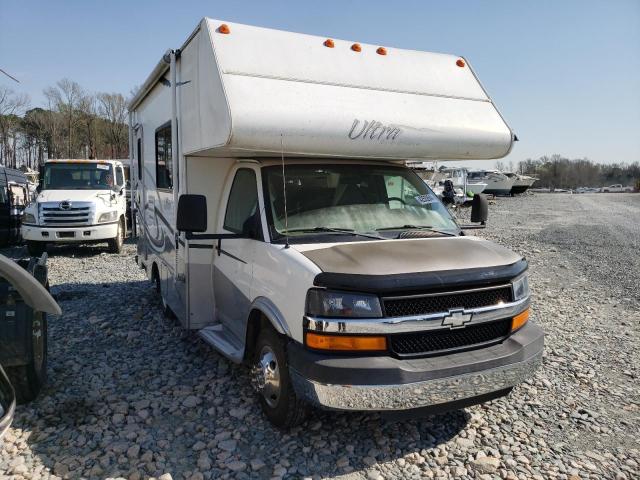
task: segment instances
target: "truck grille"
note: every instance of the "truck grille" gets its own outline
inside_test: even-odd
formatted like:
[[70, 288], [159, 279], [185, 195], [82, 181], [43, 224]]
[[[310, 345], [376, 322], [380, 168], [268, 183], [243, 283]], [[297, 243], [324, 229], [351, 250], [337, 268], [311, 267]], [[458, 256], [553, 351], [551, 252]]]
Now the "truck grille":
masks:
[[40, 224], [48, 226], [70, 226], [68, 227], [87, 225], [91, 224], [92, 211], [91, 210], [91, 203], [85, 202], [69, 202], [64, 206], [69, 205], [67, 209], [60, 206], [65, 202], [49, 202], [41, 205], [40, 212]]
[[498, 321], [468, 326], [464, 328], [449, 330], [441, 330], [392, 335], [389, 338], [390, 348], [392, 352], [401, 357], [408, 357], [429, 356], [453, 352], [458, 350], [475, 348], [491, 343], [501, 341], [509, 335], [511, 328], [511, 318]]
[[421, 295], [415, 295], [403, 297], [395, 297], [383, 298], [383, 305], [385, 316], [392, 317], [411, 316], [434, 313], [447, 312], [451, 309], [463, 308], [468, 309], [497, 305], [501, 303], [508, 303], [512, 301], [512, 290], [510, 285], [501, 285], [501, 286], [471, 290], [452, 291], [440, 293], [432, 293]]

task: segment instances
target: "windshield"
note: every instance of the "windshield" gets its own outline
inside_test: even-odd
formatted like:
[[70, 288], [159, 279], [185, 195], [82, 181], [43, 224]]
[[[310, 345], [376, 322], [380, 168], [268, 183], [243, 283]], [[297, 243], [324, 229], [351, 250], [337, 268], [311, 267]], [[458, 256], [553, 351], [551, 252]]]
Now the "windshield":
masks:
[[318, 234], [329, 229], [341, 229], [361, 233], [380, 233], [411, 228], [425, 228], [457, 232], [458, 228], [448, 211], [437, 197], [413, 171], [404, 167], [347, 164], [343, 165], [289, 165], [285, 167], [288, 221], [285, 229], [285, 207], [281, 166], [264, 167], [263, 174], [265, 195], [272, 238], [278, 239], [286, 233], [290, 236]]
[[80, 163], [51, 163], [45, 164], [44, 170], [43, 189], [48, 190], [75, 190], [79, 189], [102, 190], [109, 190], [114, 188], [114, 182], [113, 167], [109, 164], [84, 162]]

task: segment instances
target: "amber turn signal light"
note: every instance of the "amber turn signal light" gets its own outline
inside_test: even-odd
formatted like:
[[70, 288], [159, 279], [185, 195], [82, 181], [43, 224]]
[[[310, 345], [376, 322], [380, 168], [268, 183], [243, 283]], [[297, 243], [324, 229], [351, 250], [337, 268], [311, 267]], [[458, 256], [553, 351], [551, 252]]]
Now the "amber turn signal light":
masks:
[[323, 46], [330, 48], [334, 48], [335, 46], [334, 41], [331, 39], [326, 39], [323, 44], [325, 45]]
[[463, 59], [459, 59], [456, 61], [456, 65], [459, 67], [464, 67], [465, 65], [465, 61]]
[[321, 350], [346, 351], [382, 351], [387, 349], [386, 337], [376, 336], [357, 336], [335, 335], [328, 335], [312, 333], [306, 333], [306, 345], [310, 348]]
[[356, 52], [361, 52], [362, 49], [360, 44], [359, 43], [355, 43], [351, 46], [351, 50], [355, 51]]
[[523, 326], [525, 325], [529, 318], [530, 309], [528, 308], [522, 312], [514, 317], [513, 316], [512, 322], [511, 331], [513, 331], [517, 330]]
[[228, 34], [230, 33], [230, 29], [228, 25], [226, 24], [221, 24], [218, 29], [218, 32], [222, 34]]
[[376, 51], [377, 54], [382, 55], [387, 55], [387, 50], [383, 47], [379, 47]]

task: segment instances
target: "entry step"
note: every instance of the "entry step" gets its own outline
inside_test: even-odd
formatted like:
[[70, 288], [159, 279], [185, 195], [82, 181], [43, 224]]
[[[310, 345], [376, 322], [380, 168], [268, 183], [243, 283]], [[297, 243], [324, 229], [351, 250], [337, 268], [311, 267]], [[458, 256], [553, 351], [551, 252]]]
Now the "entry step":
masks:
[[224, 355], [233, 361], [238, 362], [242, 360], [243, 355], [243, 351], [242, 347], [237, 340], [222, 324], [202, 328], [198, 333], [203, 340], [214, 347]]

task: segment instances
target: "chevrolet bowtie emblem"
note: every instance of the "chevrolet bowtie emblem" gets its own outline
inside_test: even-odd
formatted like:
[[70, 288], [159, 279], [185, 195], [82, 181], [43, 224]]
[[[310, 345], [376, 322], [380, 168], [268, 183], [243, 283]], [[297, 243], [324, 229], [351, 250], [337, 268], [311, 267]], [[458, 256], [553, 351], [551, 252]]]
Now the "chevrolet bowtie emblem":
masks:
[[449, 310], [448, 315], [445, 316], [442, 321], [442, 326], [449, 326], [450, 329], [464, 328], [472, 319], [473, 313], [466, 313], [462, 310]]

